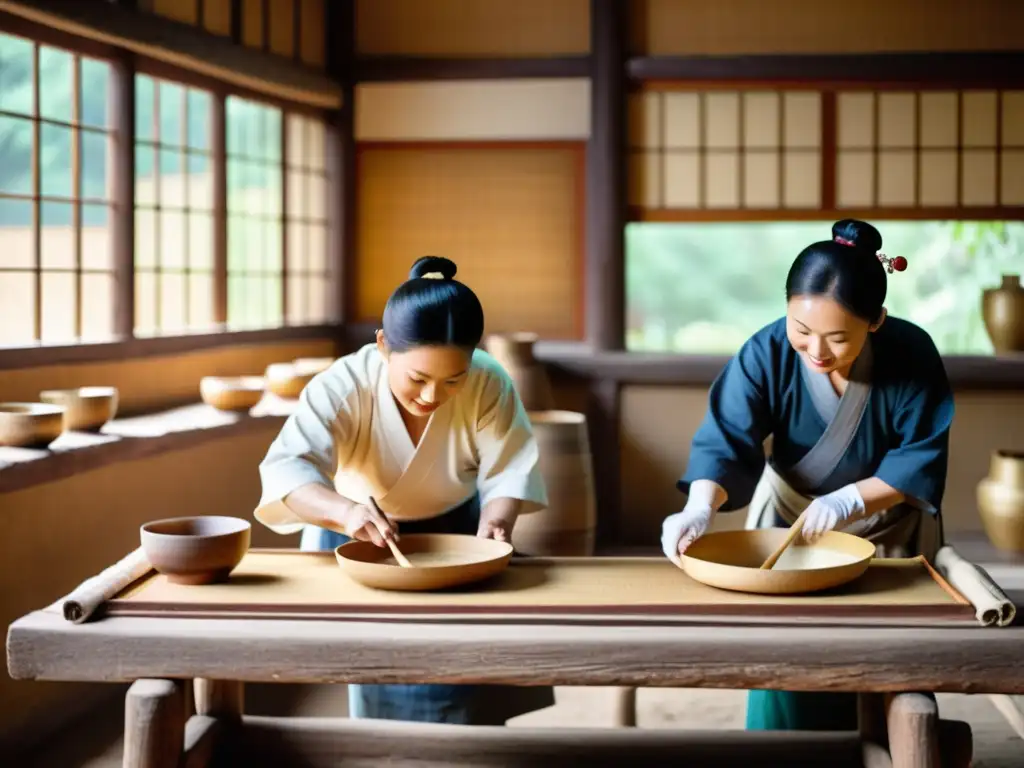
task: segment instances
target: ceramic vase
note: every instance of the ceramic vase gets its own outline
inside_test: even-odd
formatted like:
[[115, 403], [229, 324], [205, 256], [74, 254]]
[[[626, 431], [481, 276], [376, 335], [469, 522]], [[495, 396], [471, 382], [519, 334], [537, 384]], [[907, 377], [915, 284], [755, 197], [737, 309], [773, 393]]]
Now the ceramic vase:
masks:
[[549, 502], [547, 508], [519, 516], [513, 531], [513, 543], [517, 551], [530, 556], [585, 556], [593, 554], [596, 528], [596, 498], [591, 451], [586, 419], [582, 413], [552, 410], [530, 413], [531, 425], [538, 445], [540, 471], [545, 483]]
[[991, 454], [989, 474], [978, 483], [976, 490], [977, 503], [985, 531], [992, 544], [998, 549], [1010, 552], [1024, 552], [1024, 452], [997, 450]]
[[487, 338], [486, 349], [502, 366], [509, 374], [527, 411], [543, 411], [555, 409], [555, 403], [551, 383], [544, 365], [535, 358], [533, 349], [538, 337], [534, 333], [520, 332], [522, 333], [496, 334]]
[[982, 313], [987, 332], [997, 354], [1003, 354], [1024, 351], [1024, 292], [1019, 275], [1003, 275], [1001, 286], [983, 290], [982, 305]]

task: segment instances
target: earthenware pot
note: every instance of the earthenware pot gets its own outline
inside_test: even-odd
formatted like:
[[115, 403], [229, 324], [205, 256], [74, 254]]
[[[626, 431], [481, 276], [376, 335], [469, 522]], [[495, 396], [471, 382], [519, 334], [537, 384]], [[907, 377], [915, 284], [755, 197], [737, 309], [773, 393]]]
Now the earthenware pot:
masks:
[[0, 404], [0, 446], [35, 448], [45, 448], [64, 432], [64, 420], [65, 410], [64, 406], [42, 403], [8, 402]]
[[194, 585], [225, 581], [243, 557], [250, 547], [251, 525], [245, 519], [229, 516], [196, 516], [158, 520], [143, 524], [140, 531], [141, 546], [154, 569], [175, 583]]
[[980, 481], [976, 489], [977, 504], [985, 531], [992, 544], [998, 549], [1011, 552], [1024, 552], [1024, 453], [1006, 450], [992, 451], [989, 474]]
[[535, 333], [521, 332], [522, 333], [497, 334], [487, 337], [486, 349], [501, 365], [509, 374], [524, 406], [527, 411], [539, 411], [550, 410], [555, 407], [554, 395], [546, 369], [534, 356], [534, 346], [538, 338]]
[[513, 531], [513, 543], [517, 551], [533, 556], [585, 556], [593, 554], [596, 525], [596, 499], [591, 450], [586, 419], [583, 414], [569, 411], [550, 410], [530, 412], [531, 426], [538, 445], [540, 473], [545, 482], [549, 507], [519, 516]]
[[76, 431], [97, 431], [117, 414], [119, 393], [115, 387], [103, 386], [89, 386], [70, 389], [47, 390], [40, 392], [40, 400], [46, 403], [65, 407], [64, 429]]
[[996, 353], [1001, 354], [1024, 351], [1024, 288], [1021, 284], [1019, 275], [1003, 275], [1000, 287], [983, 290], [982, 310], [985, 326]]
[[201, 398], [204, 402], [219, 410], [230, 411], [248, 411], [260, 402], [266, 389], [266, 383], [263, 377], [254, 376], [232, 377], [209, 376], [201, 378], [200, 387]]

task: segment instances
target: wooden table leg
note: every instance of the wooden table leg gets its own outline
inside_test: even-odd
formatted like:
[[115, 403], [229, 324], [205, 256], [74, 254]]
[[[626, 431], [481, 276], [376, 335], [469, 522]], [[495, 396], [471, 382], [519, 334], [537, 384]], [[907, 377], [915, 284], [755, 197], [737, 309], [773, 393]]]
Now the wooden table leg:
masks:
[[614, 727], [636, 727], [637, 720], [636, 709], [637, 688], [633, 687], [619, 687], [614, 690], [615, 696], [615, 708], [613, 713]]
[[888, 701], [887, 712], [887, 727], [889, 747], [893, 768], [940, 768], [939, 745], [939, 720], [937, 703], [933, 696], [920, 693], [901, 693], [893, 695]]
[[244, 697], [244, 684], [237, 681], [204, 679], [198, 678], [193, 681], [196, 714], [228, 719], [240, 717], [243, 713]]
[[185, 721], [185, 706], [183, 686], [180, 681], [145, 679], [134, 682], [126, 694], [123, 768], [177, 768], [183, 752]]
[[892, 768], [892, 760], [889, 753], [886, 720], [886, 694], [876, 693], [859, 693], [858, 698], [858, 727], [863, 743], [863, 760], [865, 768]]

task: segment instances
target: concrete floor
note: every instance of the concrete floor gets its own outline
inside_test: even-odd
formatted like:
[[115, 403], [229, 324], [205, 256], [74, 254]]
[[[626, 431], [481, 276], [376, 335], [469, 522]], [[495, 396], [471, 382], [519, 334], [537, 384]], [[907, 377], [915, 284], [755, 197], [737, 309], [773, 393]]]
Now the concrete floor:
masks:
[[[742, 729], [745, 715], [745, 693], [741, 691], [682, 689], [641, 689], [637, 695], [638, 728]], [[81, 722], [67, 729], [44, 750], [17, 760], [17, 765], [26, 768], [117, 768], [121, 765], [123, 706], [118, 700], [98, 710]], [[939, 702], [943, 717], [965, 720], [974, 731], [975, 756], [973, 768], [1024, 768], [1024, 740], [1018, 737], [985, 696], [940, 695]], [[347, 716], [346, 686], [255, 685], [246, 690], [246, 711], [252, 714], [314, 716]], [[610, 725], [612, 696], [603, 688], [561, 688], [556, 690], [556, 706], [514, 719], [509, 726], [549, 727], [553, 726], [604, 727]]]

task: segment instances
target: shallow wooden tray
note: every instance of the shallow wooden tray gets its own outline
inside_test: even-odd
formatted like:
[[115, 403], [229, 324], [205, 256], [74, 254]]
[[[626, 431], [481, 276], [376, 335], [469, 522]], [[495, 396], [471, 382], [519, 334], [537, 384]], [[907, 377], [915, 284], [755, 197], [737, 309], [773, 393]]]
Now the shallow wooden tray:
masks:
[[843, 587], [809, 595], [754, 595], [722, 590], [697, 583], [664, 557], [514, 559], [498, 576], [472, 585], [436, 592], [386, 592], [359, 584], [339, 568], [333, 552], [313, 553], [252, 549], [224, 585], [178, 586], [153, 573], [107, 603], [105, 609], [110, 615], [195, 617], [199, 618], [262, 617], [410, 621], [503, 621], [616, 623], [625, 622], [684, 623], [692, 622], [923, 625], [961, 624], [975, 621], [973, 607], [921, 558], [874, 561], [862, 577]]
[[451, 534], [413, 534], [402, 536], [399, 543], [402, 552], [412, 564], [412, 568], [400, 566], [391, 552], [368, 542], [353, 541], [335, 548], [337, 562], [346, 574], [363, 585], [377, 589], [405, 591], [429, 591], [466, 585], [496, 576], [507, 567], [513, 552], [511, 544], [475, 536]]

